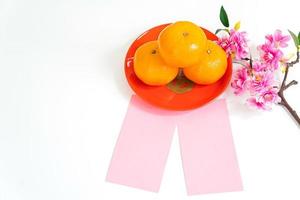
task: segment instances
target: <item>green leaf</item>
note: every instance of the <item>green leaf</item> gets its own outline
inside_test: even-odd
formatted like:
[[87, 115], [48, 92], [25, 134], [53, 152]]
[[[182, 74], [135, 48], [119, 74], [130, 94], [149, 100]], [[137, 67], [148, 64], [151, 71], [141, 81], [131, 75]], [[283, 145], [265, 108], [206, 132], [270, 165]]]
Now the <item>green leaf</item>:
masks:
[[293, 31], [288, 30], [293, 39], [295, 45], [298, 50], [299, 41], [298, 37], [294, 34], [296, 33], [291, 32]]
[[229, 22], [227, 14], [223, 6], [221, 6], [220, 15], [221, 16], [219, 16], [222, 23], [225, 27], [229, 27]]
[[298, 34], [298, 42], [300, 46], [300, 31]]

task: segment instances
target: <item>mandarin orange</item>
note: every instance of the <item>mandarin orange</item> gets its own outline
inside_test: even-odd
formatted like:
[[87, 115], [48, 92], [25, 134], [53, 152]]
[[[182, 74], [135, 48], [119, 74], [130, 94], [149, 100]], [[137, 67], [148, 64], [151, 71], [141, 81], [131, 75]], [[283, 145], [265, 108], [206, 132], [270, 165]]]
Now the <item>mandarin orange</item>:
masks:
[[195, 24], [191, 22], [185, 21], [178, 21], [168, 26], [160, 33], [158, 38], [160, 54], [168, 65], [184, 68], [195, 64], [199, 62], [202, 54], [206, 47], [206, 43], [207, 39], [205, 34], [203, 30]]
[[177, 76], [178, 72], [178, 68], [171, 66], [167, 65], [164, 61], [160, 55], [160, 53], [158, 47], [158, 42], [156, 41], [150, 41], [140, 46], [136, 51], [134, 57], [134, 71], [138, 78], [146, 84], [149, 85], [156, 86], [168, 84], [170, 82]]
[[189, 67], [183, 69], [184, 74], [187, 78], [196, 83], [205, 85], [212, 84], [219, 80], [225, 73], [227, 68], [227, 56], [224, 50], [214, 42], [208, 40], [207, 42], [207, 46], [204, 54], [202, 54], [201, 61], [198, 63]]

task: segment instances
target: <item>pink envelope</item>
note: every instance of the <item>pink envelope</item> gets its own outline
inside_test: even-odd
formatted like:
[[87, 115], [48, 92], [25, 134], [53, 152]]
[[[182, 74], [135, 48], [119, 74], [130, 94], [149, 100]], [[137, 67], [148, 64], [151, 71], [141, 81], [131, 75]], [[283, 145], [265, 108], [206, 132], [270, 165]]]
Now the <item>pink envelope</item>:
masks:
[[201, 108], [191, 111], [183, 117], [178, 117], [178, 129], [181, 152], [185, 178], [188, 194], [191, 195], [209, 193], [223, 192], [238, 191], [242, 190], [242, 183], [232, 137], [229, 119], [225, 100], [221, 99], [211, 103]]
[[121, 184], [155, 192], [158, 192], [163, 174], [164, 169], [171, 143], [175, 127], [175, 123], [172, 112], [167, 111], [156, 108], [145, 103], [136, 96], [133, 96], [130, 102], [129, 106], [114, 152], [108, 172], [106, 180], [115, 183]]
[[113, 155], [107, 175], [106, 180], [110, 182], [121, 184], [158, 193], [176, 124], [178, 127], [180, 144], [187, 191], [189, 195], [208, 193], [236, 191], [242, 190], [242, 183], [240, 175], [230, 128], [230, 124], [225, 99], [218, 100], [196, 110], [182, 112], [178, 112], [163, 110], [152, 106], [146, 103], [136, 96], [132, 96], [129, 106]]

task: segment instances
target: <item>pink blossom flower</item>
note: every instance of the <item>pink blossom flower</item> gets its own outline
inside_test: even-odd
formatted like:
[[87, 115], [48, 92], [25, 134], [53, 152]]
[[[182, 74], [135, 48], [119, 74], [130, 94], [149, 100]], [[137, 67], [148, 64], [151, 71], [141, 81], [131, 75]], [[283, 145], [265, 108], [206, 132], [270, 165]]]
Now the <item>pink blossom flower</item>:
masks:
[[271, 88], [271, 89], [264, 91], [261, 95], [261, 96], [266, 103], [278, 103], [280, 99], [278, 95], [278, 89], [276, 88]]
[[280, 30], [276, 30], [274, 34], [272, 36], [271, 34], [267, 35], [266, 36], [267, 42], [273, 44], [275, 48], [281, 47], [283, 48], [288, 46], [287, 42], [290, 40], [290, 36], [288, 35], [283, 35], [281, 31]]
[[262, 45], [261, 45], [258, 47], [261, 52], [261, 59], [267, 64], [271, 66], [269, 67], [271, 70], [275, 70], [278, 69], [279, 63], [279, 62], [283, 56], [283, 54], [281, 50], [277, 49], [270, 44], [270, 43], [266, 43]]
[[235, 54], [236, 59], [246, 58], [245, 57], [247, 56], [248, 52], [248, 48], [246, 36], [246, 32], [240, 32], [236, 31], [233, 29], [231, 29], [230, 32], [230, 38], [232, 42], [232, 47]]
[[274, 103], [278, 103], [280, 99], [278, 95], [278, 89], [276, 88], [272, 88], [270, 89], [265, 91], [260, 94], [257, 95], [253, 97], [248, 98], [247, 101], [250, 106], [254, 106], [255, 107], [262, 110], [270, 110], [272, 106]]
[[[276, 30], [274, 34], [267, 35], [265, 43], [257, 47], [260, 52], [260, 59], [252, 62], [252, 66], [244, 66], [238, 69], [235, 74], [232, 82], [231, 86], [234, 90], [234, 94], [239, 95], [247, 91], [250, 96], [247, 100], [247, 102], [249, 105], [262, 110], [267, 110], [271, 109], [274, 104], [280, 102], [280, 98], [278, 95], [278, 87], [273, 87], [277, 85], [275, 81], [275, 72], [278, 68], [280, 63], [286, 62], [290, 59], [283, 57], [282, 48], [288, 46], [287, 42], [290, 40], [290, 36], [283, 35], [280, 30]], [[224, 38], [219, 39], [220, 46], [224, 48], [228, 54], [234, 55], [236, 59], [240, 60], [247, 55], [247, 42], [244, 34], [231, 29], [229, 36]]]
[[251, 78], [249, 86], [249, 91], [250, 89], [251, 94], [261, 93], [268, 89], [268, 88], [272, 87], [272, 85], [274, 81], [274, 77], [272, 72], [267, 71], [265, 72], [258, 72], [254, 73], [252, 77]]
[[267, 110], [269, 109], [265, 102], [262, 98], [256, 97], [251, 97], [247, 99], [247, 102], [249, 105], [261, 110]]
[[264, 63], [258, 61], [254, 61], [252, 67], [252, 68], [255, 72], [259, 72], [264, 71], [268, 69], [268, 65], [267, 65]]
[[247, 68], [244, 68], [244, 67], [237, 70], [234, 76], [234, 80], [232, 81], [231, 86], [234, 90], [234, 94], [239, 95], [241, 95], [247, 88], [248, 72]]
[[217, 43], [219, 46], [223, 48], [227, 55], [228, 56], [233, 53], [232, 50], [231, 46], [231, 42], [228, 36], [227, 37], [223, 37], [218, 39]]
[[232, 55], [237, 59], [245, 58], [247, 56], [248, 52], [248, 48], [246, 36], [246, 32], [238, 32], [233, 29], [231, 30], [230, 31], [229, 36], [226, 36], [218, 39], [217, 44], [223, 48], [229, 57], [229, 55]]

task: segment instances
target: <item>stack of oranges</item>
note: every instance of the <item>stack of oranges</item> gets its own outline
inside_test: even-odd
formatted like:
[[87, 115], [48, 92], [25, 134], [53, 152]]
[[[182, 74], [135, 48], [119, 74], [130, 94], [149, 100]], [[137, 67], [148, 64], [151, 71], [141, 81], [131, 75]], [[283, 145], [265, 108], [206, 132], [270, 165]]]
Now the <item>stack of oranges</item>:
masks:
[[206, 85], [215, 83], [217, 81], [223, 76], [226, 71], [227, 65], [227, 57], [225, 51], [215, 43], [207, 39], [203, 30], [194, 23], [186, 21], [180, 21], [169, 25], [160, 33], [157, 41], [150, 41], [140, 46], [136, 51], [134, 57], [134, 71], [138, 78], [146, 84], [148, 85], [155, 86], [165, 85], [171, 82], [182, 71], [186, 78], [198, 84]]

